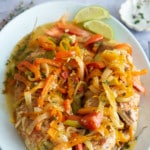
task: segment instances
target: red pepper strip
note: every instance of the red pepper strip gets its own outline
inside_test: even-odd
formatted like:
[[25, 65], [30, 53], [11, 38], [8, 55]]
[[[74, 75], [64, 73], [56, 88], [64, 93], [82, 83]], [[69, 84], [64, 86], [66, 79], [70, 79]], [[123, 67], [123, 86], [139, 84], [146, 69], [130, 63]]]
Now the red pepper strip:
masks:
[[44, 86], [40, 96], [37, 101], [38, 105], [38, 107], [43, 107], [44, 103], [44, 99], [50, 89], [50, 87], [54, 79], [54, 75], [50, 75], [46, 80], [44, 84]]
[[90, 62], [92, 63], [88, 63], [87, 66], [88, 67], [93, 67], [99, 69], [105, 68], [105, 64], [102, 62]]
[[83, 144], [78, 144], [75, 146], [75, 150], [83, 150]]
[[55, 26], [50, 29], [46, 30], [45, 29], [45, 33], [50, 36], [58, 38], [62, 36], [64, 33], [63, 31], [58, 28], [58, 27]]
[[85, 47], [89, 45], [90, 44], [94, 43], [95, 42], [101, 41], [103, 38], [104, 37], [100, 34], [96, 34], [92, 36], [90, 37], [92, 38], [90, 38], [86, 41], [84, 45]]
[[57, 52], [56, 55], [56, 60], [59, 59], [67, 58], [72, 56], [75, 55], [75, 51], [59, 51], [61, 52]]
[[19, 63], [17, 67], [18, 67], [18, 70], [25, 72], [26, 69], [24, 68], [26, 68], [32, 72], [34, 73], [35, 77], [35, 79], [40, 79], [40, 72], [38, 68], [33, 64], [29, 63], [31, 62], [25, 61], [23, 61]]
[[38, 65], [39, 64], [45, 63], [56, 67], [60, 67], [61, 64], [57, 61], [52, 60], [44, 58], [36, 58], [34, 62], [34, 64]]
[[121, 49], [126, 50], [131, 56], [132, 52], [132, 48], [129, 44], [123, 43], [119, 43], [121, 44], [118, 44], [113, 48], [117, 49]]
[[81, 125], [90, 130], [95, 130], [99, 128], [101, 124], [102, 116], [102, 114], [98, 112], [93, 112], [91, 113], [86, 115], [81, 118], [80, 123]]
[[64, 22], [60, 20], [60, 21], [56, 23], [58, 24], [56, 24], [58, 28], [63, 30], [64, 31], [68, 30], [68, 33], [78, 35], [76, 36], [88, 37], [92, 34], [91, 33], [85, 30], [80, 28], [76, 25], [72, 24], [68, 22]]

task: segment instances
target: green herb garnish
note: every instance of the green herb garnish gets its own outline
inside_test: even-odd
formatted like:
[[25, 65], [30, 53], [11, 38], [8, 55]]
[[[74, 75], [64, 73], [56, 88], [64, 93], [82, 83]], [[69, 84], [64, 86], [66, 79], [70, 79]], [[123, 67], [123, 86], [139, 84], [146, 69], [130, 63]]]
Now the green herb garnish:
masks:
[[141, 8], [140, 4], [137, 4], [137, 9], [140, 9]]
[[134, 24], [136, 24], [140, 23], [140, 20], [136, 20], [135, 19]]
[[138, 15], [142, 18], [140, 19], [144, 19], [144, 14], [142, 13], [138, 13]]

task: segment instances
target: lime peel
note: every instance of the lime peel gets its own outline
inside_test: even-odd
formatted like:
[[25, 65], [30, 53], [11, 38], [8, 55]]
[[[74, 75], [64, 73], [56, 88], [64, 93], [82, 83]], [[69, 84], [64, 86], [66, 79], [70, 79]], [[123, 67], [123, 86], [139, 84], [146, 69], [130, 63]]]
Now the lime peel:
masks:
[[82, 23], [86, 21], [88, 21], [94, 19], [100, 19], [109, 18], [110, 16], [109, 11], [108, 11], [104, 8], [100, 6], [89, 6], [84, 8], [83, 8], [78, 11], [74, 18], [74, 22], [77, 23]]
[[114, 35], [112, 28], [107, 24], [105, 22], [98, 20], [92, 20], [85, 22], [83, 25], [84, 28], [94, 33], [101, 34], [106, 38], [109, 39], [113, 39]]

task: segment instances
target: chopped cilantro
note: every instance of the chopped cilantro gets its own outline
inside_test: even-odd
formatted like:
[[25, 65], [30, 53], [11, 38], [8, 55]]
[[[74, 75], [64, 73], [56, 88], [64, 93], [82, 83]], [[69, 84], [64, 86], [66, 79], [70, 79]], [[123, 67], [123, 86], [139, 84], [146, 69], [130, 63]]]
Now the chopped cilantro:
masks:
[[144, 19], [144, 14], [142, 13], [138, 13], [138, 15], [142, 18], [140, 19]]
[[134, 24], [136, 24], [140, 23], [140, 20], [136, 20], [135, 19]]
[[137, 9], [140, 9], [141, 7], [141, 5], [139, 4], [137, 4]]

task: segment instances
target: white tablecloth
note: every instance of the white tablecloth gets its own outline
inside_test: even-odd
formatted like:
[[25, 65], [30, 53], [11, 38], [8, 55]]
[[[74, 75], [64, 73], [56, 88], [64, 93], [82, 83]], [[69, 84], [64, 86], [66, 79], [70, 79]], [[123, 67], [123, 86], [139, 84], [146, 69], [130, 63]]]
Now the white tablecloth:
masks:
[[[25, 9], [44, 2], [53, 1], [57, 1], [55, 0], [0, 0], [0, 28], [10, 19], [14, 17], [14, 15], [15, 15], [21, 12]], [[76, 0], [78, 2], [86, 3], [91, 4], [97, 4], [102, 6], [108, 9], [113, 16], [117, 18], [117, 19], [121, 21], [120, 18], [119, 13], [118, 11], [121, 5], [124, 1], [125, 0]], [[150, 43], [150, 32], [146, 32], [146, 31], [139, 32], [129, 29], [133, 34], [139, 42], [145, 51], [146, 53], [148, 50], [148, 40]], [[65, 2], [67, 0], [61, 0]], [[73, 0], [71, 1], [75, 1], [75, 0]]]

